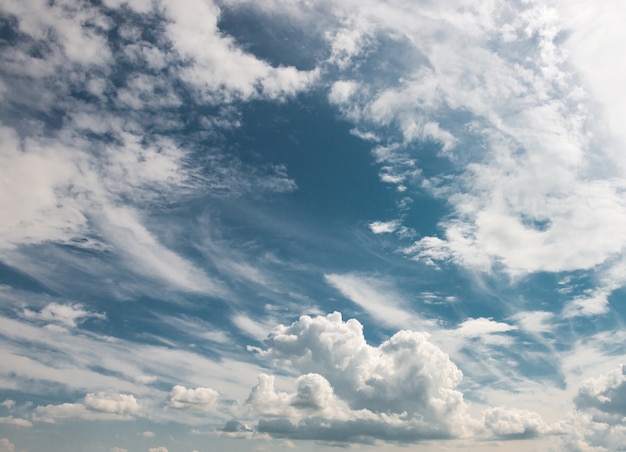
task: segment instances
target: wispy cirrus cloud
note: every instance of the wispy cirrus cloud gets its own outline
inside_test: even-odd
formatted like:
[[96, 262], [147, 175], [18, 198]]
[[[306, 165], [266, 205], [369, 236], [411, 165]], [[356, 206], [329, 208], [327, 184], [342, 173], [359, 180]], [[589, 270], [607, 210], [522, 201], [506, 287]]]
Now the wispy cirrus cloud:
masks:
[[365, 310], [375, 320], [387, 326], [396, 327], [408, 327], [426, 323], [419, 315], [409, 309], [403, 296], [396, 292], [394, 288], [383, 279], [365, 275], [349, 274], [324, 274], [325, 281], [336, 289], [344, 296]]
[[84, 310], [82, 305], [76, 304], [69, 304], [65, 305], [54, 303], [50, 303], [38, 312], [33, 311], [29, 309], [24, 309], [23, 316], [30, 319], [56, 323], [69, 327], [76, 327], [77, 324], [89, 318], [93, 318], [103, 320], [107, 318], [105, 313], [91, 312]]
[[[223, 283], [206, 274], [198, 265], [165, 246], [150, 228], [149, 213], [162, 207], [163, 202], [202, 187], [218, 195], [256, 191], [289, 191], [297, 187], [279, 165], [259, 171], [214, 148], [206, 157], [211, 161], [206, 175], [188, 159], [197, 151], [198, 140], [220, 128], [238, 126], [236, 110], [228, 109], [228, 103], [255, 98], [282, 99], [306, 88], [317, 79], [315, 73], [301, 72], [291, 67], [274, 67], [239, 48], [233, 40], [220, 34], [216, 24], [221, 12], [215, 4], [199, 2], [192, 12], [173, 3], [164, 3], [162, 9], [150, 4], [124, 5], [106, 2], [102, 5], [40, 4], [36, 1], [4, 6], [0, 11], [11, 23], [14, 42], [1, 48], [5, 62], [2, 78], [15, 89], [5, 91], [0, 136], [4, 174], [0, 205], [7, 215], [0, 228], [0, 247], [6, 260], [23, 251], [22, 245], [55, 243], [113, 252], [136, 264], [127, 268], [181, 290], [224, 296]], [[220, 104], [210, 122], [198, 120], [200, 133], [196, 141], [179, 138], [194, 108]], [[46, 42], [41, 30], [52, 30], [56, 39]], [[214, 43], [207, 46], [194, 46], [198, 40]], [[166, 67], [170, 68], [165, 76], [156, 75]]]

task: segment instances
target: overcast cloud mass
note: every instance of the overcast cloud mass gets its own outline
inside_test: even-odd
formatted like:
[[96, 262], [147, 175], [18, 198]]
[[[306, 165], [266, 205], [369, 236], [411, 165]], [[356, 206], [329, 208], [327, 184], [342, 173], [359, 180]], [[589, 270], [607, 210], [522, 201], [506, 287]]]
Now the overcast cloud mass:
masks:
[[0, 452], [61, 450], [177, 452], [218, 450], [332, 450], [347, 447], [375, 450], [614, 451], [626, 445], [626, 134], [621, 120], [626, 116], [625, 6], [617, 0], [424, 1], [378, 0], [129, 0], [27, 0], [0, 2]]

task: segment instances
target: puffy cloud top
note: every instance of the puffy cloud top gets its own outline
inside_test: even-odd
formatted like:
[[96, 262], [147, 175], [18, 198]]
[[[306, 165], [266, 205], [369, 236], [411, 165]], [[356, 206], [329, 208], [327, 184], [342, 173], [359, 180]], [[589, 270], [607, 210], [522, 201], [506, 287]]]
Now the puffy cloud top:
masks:
[[85, 396], [84, 403], [87, 408], [97, 411], [118, 414], [129, 414], [137, 412], [139, 408], [137, 401], [133, 395], [122, 394], [115, 396], [110, 396], [104, 393], [92, 394], [94, 393], [90, 393]]
[[575, 403], [578, 409], [584, 410], [595, 409], [607, 414], [616, 415], [620, 419], [626, 415], [626, 366], [623, 365], [618, 368], [606, 374], [599, 377], [586, 380], [581, 387], [575, 399]]
[[193, 389], [189, 389], [181, 385], [175, 385], [172, 389], [168, 397], [169, 405], [174, 408], [181, 409], [186, 409], [198, 411], [209, 411], [215, 409], [219, 395], [219, 393], [211, 388], [201, 387]]
[[[275, 392], [273, 377], [262, 375], [248, 400], [248, 406], [263, 414], [290, 416], [294, 419], [306, 418], [301, 410], [307, 410], [321, 416], [343, 421], [352, 420], [352, 429], [368, 436], [366, 425], [376, 425], [384, 430], [373, 436], [385, 436], [389, 429], [398, 427], [411, 430], [415, 436], [436, 434], [443, 436], [463, 434], [469, 422], [465, 414], [466, 406], [461, 393], [455, 389], [462, 379], [462, 373], [439, 348], [428, 341], [428, 333], [400, 331], [377, 347], [369, 346], [364, 339], [362, 325], [354, 318], [344, 322], [340, 313], [336, 312], [326, 316], [312, 317], [305, 315], [289, 326], [281, 325], [272, 331], [265, 342], [269, 348], [262, 353], [290, 371], [303, 374], [296, 381], [297, 389], [295, 394]], [[324, 412], [327, 407], [332, 407], [332, 415]]]
[[526, 410], [514, 409], [506, 409], [499, 407], [487, 409], [484, 414], [484, 419], [485, 427], [496, 436], [505, 437], [528, 438], [536, 436], [546, 431], [547, 427], [543, 420], [537, 413]]

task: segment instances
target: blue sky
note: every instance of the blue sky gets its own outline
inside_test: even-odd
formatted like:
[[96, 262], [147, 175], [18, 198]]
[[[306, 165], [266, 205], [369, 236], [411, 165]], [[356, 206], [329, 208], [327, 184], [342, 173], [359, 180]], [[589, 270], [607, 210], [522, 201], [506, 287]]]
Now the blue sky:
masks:
[[626, 294], [626, 137], [620, 120], [626, 112], [622, 54], [624, 7], [618, 2], [559, 1], [464, 2], [225, 0], [27, 1], [0, 4], [0, 452], [57, 450], [123, 452], [326, 450], [348, 447], [370, 450], [619, 450], [626, 441], [626, 338], [624, 301]]

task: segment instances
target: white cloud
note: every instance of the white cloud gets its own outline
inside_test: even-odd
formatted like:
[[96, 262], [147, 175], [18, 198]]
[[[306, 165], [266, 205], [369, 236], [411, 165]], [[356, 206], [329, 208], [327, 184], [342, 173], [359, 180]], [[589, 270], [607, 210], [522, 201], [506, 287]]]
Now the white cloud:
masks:
[[0, 406], [2, 406], [6, 408], [10, 411], [13, 410], [16, 405], [16, 403], [15, 401], [10, 399], [7, 399], [1, 403]]
[[374, 234], [393, 233], [399, 228], [400, 224], [398, 220], [393, 220], [385, 222], [381, 221], [376, 221], [369, 224], [369, 227]]
[[143, 433], [142, 431], [142, 436], [148, 438], [153, 438], [155, 435], [155, 433], [151, 431], [144, 431]]
[[526, 410], [514, 409], [505, 409], [500, 407], [486, 409], [483, 416], [485, 428], [497, 437], [506, 437], [522, 439], [527, 438], [532, 438], [543, 434], [548, 431], [548, 427], [537, 413]]
[[455, 331], [458, 335], [469, 337], [478, 337], [491, 334], [502, 333], [517, 329], [517, 327], [501, 322], [497, 322], [490, 319], [481, 317], [476, 319], [472, 318], [467, 319], [461, 323]]
[[347, 104], [356, 92], [358, 86], [356, 82], [347, 80], [343, 80], [334, 82], [329, 93], [329, 101], [334, 104], [340, 105]]
[[582, 382], [574, 399], [576, 410], [570, 414], [556, 425], [563, 435], [563, 446], [569, 450], [585, 452], [590, 451], [620, 450], [626, 440], [626, 425], [625, 421], [626, 407], [624, 403], [624, 394], [626, 390], [626, 377], [624, 371], [624, 365], [621, 366], [599, 376], [589, 378]]
[[152, 448], [149, 448], [149, 452], [168, 452], [168, 450], [166, 447], [162, 446], [158, 447]]
[[200, 387], [193, 389], [189, 389], [181, 385], [175, 385], [172, 389], [168, 397], [168, 402], [171, 407], [184, 410], [205, 411], [212, 411], [216, 409], [219, 393], [213, 389], [204, 387]]
[[232, 319], [233, 323], [242, 331], [248, 335], [260, 341], [262, 341], [267, 335], [267, 333], [271, 328], [272, 323], [255, 320], [244, 314], [236, 314]]
[[249, 396], [246, 407], [262, 416], [272, 416], [274, 420], [262, 418], [258, 425], [259, 431], [272, 434], [290, 435], [294, 438], [308, 438], [361, 441], [365, 438], [396, 439], [400, 441], [413, 440], [419, 437], [447, 437], [467, 434], [475, 426], [465, 412], [467, 407], [460, 392], [455, 389], [463, 375], [441, 350], [429, 342], [427, 334], [401, 330], [377, 347], [369, 346], [364, 339], [361, 324], [353, 318], [344, 323], [339, 312], [326, 316], [312, 317], [304, 316], [289, 326], [277, 326], [266, 339], [267, 348], [261, 355], [272, 360], [287, 371], [301, 375], [296, 381], [297, 390], [293, 393], [275, 391], [272, 376], [263, 375]]
[[274, 67], [237, 47], [233, 39], [222, 34], [218, 29], [219, 9], [212, 1], [194, 1], [185, 5], [172, 1], [163, 4], [171, 20], [168, 24], [167, 34], [183, 57], [191, 59], [193, 64], [182, 70], [182, 76], [202, 93], [208, 101], [218, 103], [238, 98], [247, 99], [260, 96], [272, 98], [280, 98], [293, 95], [309, 86], [317, 77], [317, 71], [302, 72], [292, 67]]
[[12, 443], [6, 438], [0, 438], [0, 452], [15, 452], [15, 445]]
[[[0, 386], [7, 389], [19, 389], [25, 392], [33, 391], [33, 381], [39, 387], [47, 387], [51, 384], [62, 385], [70, 390], [97, 393], [105, 388], [115, 388], [120, 392], [136, 394], [141, 397], [147, 409], [151, 409], [154, 401], [166, 399], [168, 395], [152, 385], [134, 382], [137, 375], [157, 375], [159, 382], [174, 385], [180, 381], [181, 370], [185, 374], [185, 385], [196, 387], [206, 384], [208, 375], [211, 379], [211, 386], [227, 399], [241, 399], [245, 397], [261, 369], [258, 365], [238, 360], [233, 357], [225, 356], [218, 362], [201, 354], [162, 346], [150, 345], [88, 333], [80, 329], [71, 334], [65, 329], [52, 331], [36, 327], [28, 323], [0, 316], [0, 330], [6, 339], [0, 349]], [[181, 417], [181, 413], [153, 410], [152, 416], [172, 416]], [[48, 352], [52, 344], [56, 353]]]
[[200, 269], [183, 257], [164, 246], [157, 239], [142, 223], [136, 212], [132, 209], [119, 207], [107, 206], [102, 209], [101, 226], [105, 235], [116, 247], [119, 253], [125, 255], [133, 265], [132, 270], [168, 283], [177, 288], [193, 292], [197, 292], [223, 296], [226, 292], [220, 281], [208, 276]]
[[146, 384], [151, 384], [157, 381], [159, 379], [155, 376], [139, 375], [134, 378], [134, 379], [137, 383]]
[[127, 452], [127, 449], [124, 448], [114, 447], [110, 449], [110, 452]]
[[614, 415], [619, 423], [626, 415], [626, 366], [622, 366], [602, 376], [586, 380], [579, 389], [578, 393], [575, 399], [576, 406], [580, 410], [595, 410], [607, 415]]
[[516, 314], [511, 317], [514, 322], [517, 323], [520, 329], [526, 332], [534, 334], [548, 333], [552, 331], [553, 327], [550, 322], [554, 317], [553, 313], [542, 311], [524, 311]]
[[321, 375], [314, 373], [299, 376], [296, 380], [296, 393], [277, 392], [275, 388], [273, 376], [264, 374], [259, 375], [258, 382], [251, 392], [245, 403], [247, 411], [253, 414], [262, 416], [285, 417], [297, 422], [308, 416], [318, 416], [330, 420], [346, 420], [354, 418], [349, 408], [345, 402], [337, 398], [329, 382]]
[[23, 316], [29, 319], [43, 320], [48, 322], [59, 323], [65, 326], [73, 328], [84, 321], [89, 318], [94, 318], [103, 320], [106, 319], [106, 314], [103, 313], [91, 312], [84, 310], [82, 305], [78, 304], [60, 304], [52, 302], [43, 308], [37, 313], [28, 309], [24, 309]]
[[371, 132], [364, 132], [356, 128], [354, 128], [350, 130], [350, 134], [351, 134], [363, 140], [369, 141], [376, 142], [380, 141], [380, 137], [379, 137], [375, 134]]
[[[315, 70], [301, 72], [292, 67], [274, 67], [239, 48], [234, 40], [218, 29], [219, 9], [214, 3], [198, 1], [193, 8], [166, 1], [158, 8], [149, 1], [128, 6], [125, 2], [109, 1], [108, 8], [132, 8], [145, 19], [165, 25], [163, 36], [158, 26], [150, 31], [156, 34], [154, 41], [143, 40], [142, 26], [129, 15], [120, 13], [119, 39], [113, 43], [108, 32], [112, 24], [109, 12], [98, 5], [76, 5], [66, 2], [46, 4], [37, 0], [29, 0], [16, 5], [2, 5], [1, 12], [16, 16], [16, 45], [1, 49], [6, 64], [2, 82], [13, 89], [6, 91], [2, 118], [17, 116], [17, 120], [0, 125], [0, 208], [5, 214], [0, 224], [0, 248], [6, 261], [22, 251], [22, 245], [59, 243], [112, 252], [128, 264], [126, 269], [160, 281], [173, 288], [219, 296], [226, 294], [222, 283], [206, 275], [203, 270], [162, 243], [164, 239], [151, 229], [150, 214], [168, 200], [199, 187], [216, 193], [240, 194], [244, 192], [291, 191], [297, 187], [280, 164], [256, 170], [217, 149], [206, 150], [206, 172], [191, 167], [189, 157], [196, 143], [181, 145], [176, 135], [185, 125], [176, 109], [181, 105], [180, 89], [194, 92], [192, 107], [214, 102], [224, 107], [204, 124], [202, 133], [211, 133], [217, 128], [238, 126], [237, 109], [224, 104], [231, 100], [257, 98], [282, 99], [308, 87], [319, 76]], [[128, 73], [119, 87], [111, 82], [117, 63], [123, 64]], [[45, 40], [50, 51], [33, 58], [30, 44]], [[63, 117], [61, 124], [49, 125], [40, 118]], [[154, 77], [154, 70], [169, 67], [168, 76]], [[56, 39], [50, 40], [42, 30], [48, 30]], [[34, 272], [45, 271], [31, 262]], [[71, 94], [85, 91], [94, 97]], [[27, 104], [33, 111], [19, 107]]]
[[139, 408], [139, 406], [134, 396], [132, 395], [121, 394], [113, 396], [103, 393], [93, 394], [95, 393], [90, 393], [85, 396], [84, 403], [87, 408], [97, 411], [118, 414], [131, 414], [137, 412]]
[[[626, 10], [622, 2], [615, 0], [609, 0], [600, 7], [594, 2], [587, 0], [578, 0], [574, 1], [554, 1], [568, 35], [563, 44], [569, 53], [569, 59], [574, 65], [594, 99], [599, 102], [601, 119], [606, 122], [611, 134], [619, 140], [616, 144], [612, 139], [608, 144], [612, 153], [619, 152], [626, 142], [626, 137], [618, 119], [626, 113], [626, 97], [622, 89], [622, 85], [626, 72], [626, 67], [620, 59], [621, 51], [618, 44], [626, 38], [623, 27], [621, 25], [626, 15]], [[600, 68], [611, 67], [610, 72]]]
[[58, 405], [49, 405], [36, 407], [33, 414], [33, 419], [37, 421], [52, 423], [59, 421], [70, 419], [99, 420], [116, 420], [131, 419], [133, 415], [137, 414], [140, 408], [138, 403], [133, 395], [123, 394], [110, 395], [101, 391], [100, 393], [88, 393], [83, 400], [83, 402], [73, 403], [65, 403]]
[[396, 327], [408, 327], [421, 325], [425, 323], [419, 316], [408, 309], [406, 300], [400, 295], [385, 281], [375, 277], [353, 274], [324, 274], [325, 281], [336, 289], [344, 296], [361, 307], [373, 318], [387, 326]]

